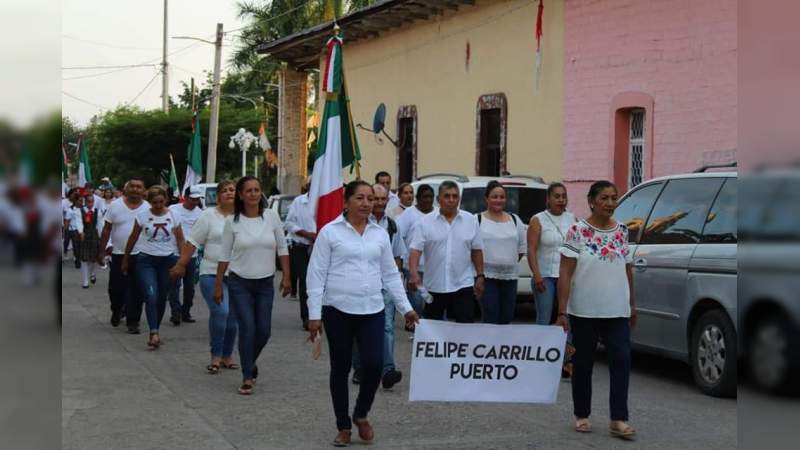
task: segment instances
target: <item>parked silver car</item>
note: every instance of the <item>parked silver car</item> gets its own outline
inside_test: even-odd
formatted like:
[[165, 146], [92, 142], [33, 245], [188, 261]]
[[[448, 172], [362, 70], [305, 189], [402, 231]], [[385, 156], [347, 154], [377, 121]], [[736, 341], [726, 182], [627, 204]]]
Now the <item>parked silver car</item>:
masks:
[[654, 179], [635, 187], [620, 200], [614, 217], [629, 226], [634, 265], [634, 287], [639, 322], [632, 334], [634, 348], [689, 362], [695, 381], [704, 393], [715, 396], [733, 396], [736, 392], [737, 368], [737, 207], [737, 174], [733, 172], [703, 172]]

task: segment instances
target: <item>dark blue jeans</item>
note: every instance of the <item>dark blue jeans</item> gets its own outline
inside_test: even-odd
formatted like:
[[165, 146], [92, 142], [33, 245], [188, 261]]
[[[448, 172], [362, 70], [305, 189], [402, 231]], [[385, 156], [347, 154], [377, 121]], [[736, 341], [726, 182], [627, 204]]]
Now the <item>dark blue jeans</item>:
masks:
[[[185, 274], [175, 285], [175, 289], [170, 293], [169, 298], [170, 309], [172, 317], [191, 318], [190, 310], [193, 305], [193, 301], [195, 290], [194, 279], [195, 281], [195, 273], [197, 269], [197, 259], [193, 256], [189, 261], [185, 268]], [[180, 298], [181, 284], [183, 293], [183, 303]]]
[[231, 305], [234, 310], [238, 324], [239, 340], [238, 345], [243, 376], [243, 380], [251, 379], [257, 359], [270, 338], [271, 330], [272, 309], [274, 296], [273, 276], [257, 279], [245, 279], [231, 272], [228, 278], [228, 289]]
[[485, 281], [485, 289], [480, 301], [483, 323], [496, 324], [510, 324], [514, 317], [517, 292], [517, 280], [504, 280], [487, 278]]
[[367, 315], [357, 315], [345, 313], [331, 306], [322, 306], [322, 318], [329, 345], [331, 371], [329, 383], [338, 430], [348, 430], [352, 428], [352, 421], [349, 412], [349, 403], [348, 378], [351, 367], [354, 340], [358, 346], [361, 364], [361, 379], [358, 396], [352, 418], [359, 419], [366, 418], [371, 407], [380, 381], [383, 363], [383, 338], [385, 318], [384, 311]]
[[579, 418], [589, 418], [591, 411], [592, 373], [596, 347], [601, 337], [607, 351], [610, 380], [610, 410], [611, 420], [628, 421], [628, 392], [631, 361], [630, 328], [629, 318], [586, 318], [569, 315], [572, 335], [572, 343], [575, 347], [576, 351], [572, 358], [573, 365], [572, 388], [574, 415]]
[[166, 307], [167, 297], [174, 285], [169, 276], [169, 269], [173, 267], [177, 260], [177, 256], [173, 255], [165, 256], [156, 256], [140, 253], [137, 258], [136, 271], [144, 298], [146, 315], [149, 328], [151, 332], [158, 332]]
[[[388, 292], [383, 292], [384, 306], [384, 333], [383, 340], [384, 350], [382, 376], [396, 368], [394, 361], [394, 348], [395, 338], [394, 333], [395, 313], [394, 300]], [[360, 356], [357, 345], [353, 351], [353, 359], [352, 363], [353, 369], [357, 371], [361, 369]]]

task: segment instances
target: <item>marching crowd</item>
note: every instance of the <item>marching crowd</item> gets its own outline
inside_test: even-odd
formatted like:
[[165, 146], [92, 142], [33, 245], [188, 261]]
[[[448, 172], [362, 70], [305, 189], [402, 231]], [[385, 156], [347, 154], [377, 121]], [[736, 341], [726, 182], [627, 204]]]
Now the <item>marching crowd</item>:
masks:
[[[516, 301], [519, 263], [524, 256], [531, 270], [538, 325], [560, 325], [568, 334], [568, 347], [562, 377], [571, 378], [576, 432], [590, 432], [591, 377], [596, 344], [602, 340], [609, 355], [611, 435], [632, 439], [636, 431], [628, 425], [627, 397], [630, 366], [630, 330], [636, 320], [626, 226], [613, 218], [618, 192], [611, 182], [595, 182], [588, 195], [591, 216], [579, 221], [569, 210], [566, 186], [555, 182], [547, 189], [547, 207], [525, 224], [517, 215], [506, 212], [506, 191], [500, 181], [489, 182], [485, 190], [486, 210], [475, 215], [460, 209], [459, 185], [447, 180], [438, 186], [401, 184], [394, 193], [388, 172], [378, 172], [373, 185], [359, 179], [344, 186], [344, 213], [318, 231], [306, 181], [302, 194], [292, 201], [285, 223], [265, 204], [259, 180], [251, 176], [217, 184], [217, 205], [202, 210], [200, 190], [187, 188], [182, 202], [170, 205], [168, 193], [158, 185], [146, 189], [142, 179], [128, 179], [118, 197], [109, 182], [102, 185], [98, 196], [90, 185], [71, 190], [64, 204], [64, 253], [70, 244], [84, 289], [96, 283], [96, 266], [109, 267], [110, 324], [117, 328], [124, 319], [128, 334], [139, 334], [142, 309], [147, 320], [149, 349], [158, 350], [161, 343], [160, 325], [169, 304], [171, 323], [194, 322], [191, 313], [196, 282], [209, 310], [209, 375], [224, 369], [241, 369], [240, 395], [253, 394], [259, 372], [258, 357], [270, 339], [276, 281], [284, 296], [298, 298], [300, 323], [313, 342], [326, 332], [330, 361], [330, 387], [338, 433], [332, 444], [342, 446], [350, 445], [353, 423], [362, 441], [371, 442], [375, 434], [367, 418], [379, 385], [388, 390], [403, 379], [394, 361], [395, 310], [403, 316], [406, 330], [412, 332], [419, 318], [473, 323], [477, 299], [482, 322], [501, 325], [512, 322]], [[352, 370], [352, 383], [360, 385], [355, 407], [350, 410], [348, 388]], [[238, 342], [238, 365], [234, 361], [234, 344]]]

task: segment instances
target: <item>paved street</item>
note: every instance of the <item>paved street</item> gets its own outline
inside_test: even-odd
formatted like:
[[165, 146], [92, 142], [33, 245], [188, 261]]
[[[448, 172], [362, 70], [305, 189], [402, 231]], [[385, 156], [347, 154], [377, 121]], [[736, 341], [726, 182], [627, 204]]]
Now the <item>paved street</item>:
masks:
[[[328, 389], [327, 348], [319, 361], [313, 361], [299, 321], [298, 302], [281, 299], [275, 301], [272, 338], [260, 359], [260, 377], [253, 397], [242, 397], [235, 392], [241, 380], [239, 371], [225, 371], [216, 376], [207, 375], [207, 308], [198, 291], [193, 312], [198, 322], [174, 327], [166, 321], [161, 333], [164, 344], [157, 352], [146, 351], [146, 326], [143, 318], [143, 335], [125, 335], [124, 326], [114, 329], [108, 324], [107, 271], [98, 272], [98, 284], [87, 291], [79, 287], [79, 272], [65, 265], [63, 274], [62, 425], [64, 449], [252, 449], [303, 449], [328, 448], [336, 430]], [[678, 363], [636, 354], [630, 392], [631, 422], [640, 432], [635, 444], [611, 439], [606, 432], [608, 376], [605, 364], [599, 361], [595, 369], [594, 433], [584, 436], [572, 431], [570, 383], [562, 382], [557, 405], [409, 403], [406, 378], [390, 392], [379, 391], [370, 418], [377, 434], [373, 448], [707, 448], [736, 448], [736, 400], [705, 397], [693, 386], [688, 367]], [[411, 347], [407, 333], [398, 328], [396, 354], [399, 368], [408, 375]], [[520, 307], [521, 322], [529, 310]]]

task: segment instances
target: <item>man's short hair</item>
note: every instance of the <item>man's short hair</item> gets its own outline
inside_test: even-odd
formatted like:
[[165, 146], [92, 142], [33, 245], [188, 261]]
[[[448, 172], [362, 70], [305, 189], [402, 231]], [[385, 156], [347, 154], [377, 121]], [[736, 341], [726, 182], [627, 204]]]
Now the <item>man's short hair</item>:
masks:
[[458, 192], [458, 186], [455, 182], [450, 180], [446, 180], [441, 183], [438, 188], [438, 195], [441, 195], [445, 190], [454, 189]]
[[379, 190], [383, 192], [387, 195], [388, 195], [388, 193], [385, 187], [382, 185], [378, 183], [375, 183], [372, 187], [374, 192], [377, 194], [378, 189]]
[[391, 176], [388, 172], [384, 171], [379, 171], [375, 176], [375, 183], [379, 183], [379, 179], [382, 177], [386, 177], [387, 176], [391, 178]]

